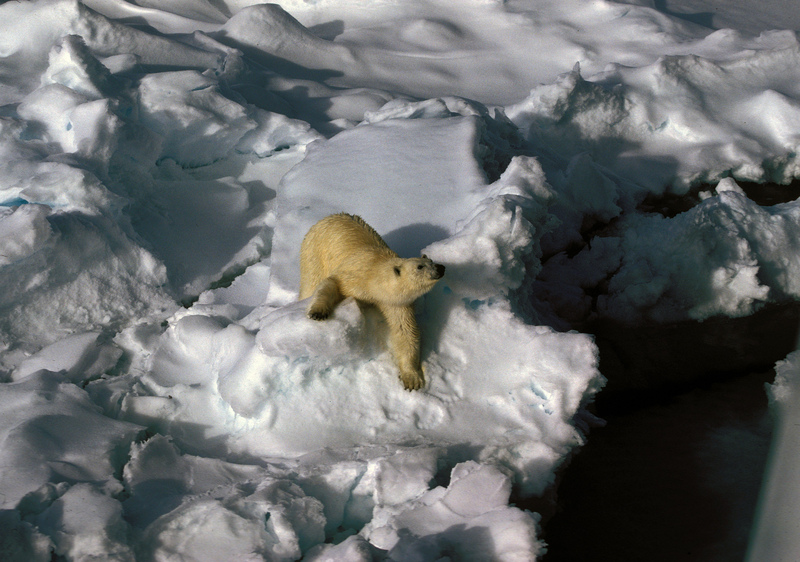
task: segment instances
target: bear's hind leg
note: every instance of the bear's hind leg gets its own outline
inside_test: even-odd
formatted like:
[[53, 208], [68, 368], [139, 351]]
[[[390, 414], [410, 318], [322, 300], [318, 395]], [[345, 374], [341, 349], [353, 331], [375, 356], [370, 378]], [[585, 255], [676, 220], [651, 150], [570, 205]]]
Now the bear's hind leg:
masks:
[[317, 320], [324, 320], [330, 317], [334, 309], [344, 298], [339, 290], [338, 285], [334, 278], [328, 277], [320, 282], [315, 289], [307, 309], [307, 315], [310, 319]]

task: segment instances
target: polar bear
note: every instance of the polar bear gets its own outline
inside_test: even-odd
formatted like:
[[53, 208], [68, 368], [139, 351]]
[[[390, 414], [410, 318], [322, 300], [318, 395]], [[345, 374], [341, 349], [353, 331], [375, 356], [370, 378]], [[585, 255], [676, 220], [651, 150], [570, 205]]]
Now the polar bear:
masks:
[[341, 213], [326, 217], [310, 228], [302, 243], [300, 254], [300, 300], [311, 297], [307, 309], [308, 318], [325, 321], [344, 298], [353, 297], [358, 301], [375, 306], [385, 318], [389, 331], [389, 343], [406, 390], [420, 389], [425, 382], [420, 362], [419, 330], [416, 322], [413, 304], [416, 299], [429, 291], [444, 274], [445, 266], [435, 263], [424, 255], [419, 258], [403, 259], [391, 250], [377, 232], [358, 216]]

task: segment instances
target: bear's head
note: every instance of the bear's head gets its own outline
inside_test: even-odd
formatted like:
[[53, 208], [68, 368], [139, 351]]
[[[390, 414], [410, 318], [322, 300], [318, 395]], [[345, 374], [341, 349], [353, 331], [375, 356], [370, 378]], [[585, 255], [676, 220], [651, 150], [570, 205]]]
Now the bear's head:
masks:
[[435, 263], [423, 254], [421, 258], [398, 258], [391, 260], [388, 284], [392, 286], [393, 304], [404, 305], [409, 304], [432, 289], [435, 283], [442, 278], [445, 272], [445, 266]]

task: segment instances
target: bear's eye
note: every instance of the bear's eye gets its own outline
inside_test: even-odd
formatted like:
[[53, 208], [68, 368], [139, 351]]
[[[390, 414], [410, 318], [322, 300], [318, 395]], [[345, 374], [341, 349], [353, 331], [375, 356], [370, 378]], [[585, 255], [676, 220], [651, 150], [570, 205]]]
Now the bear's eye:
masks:
[[396, 275], [399, 276], [401, 273], [400, 267], [395, 266], [394, 269]]
[[420, 270], [424, 269], [424, 265], [420, 264], [421, 265], [418, 265], [417, 269]]

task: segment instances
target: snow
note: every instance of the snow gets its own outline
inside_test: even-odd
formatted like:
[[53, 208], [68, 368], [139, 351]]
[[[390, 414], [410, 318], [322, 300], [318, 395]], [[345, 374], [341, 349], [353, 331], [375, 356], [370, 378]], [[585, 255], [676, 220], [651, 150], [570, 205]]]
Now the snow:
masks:
[[[716, 193], [685, 213], [669, 218], [658, 215], [636, 215], [622, 220], [626, 222], [618, 234], [598, 239], [571, 259], [564, 256], [548, 265], [542, 276], [545, 285], [578, 284], [592, 287], [602, 282], [609, 284], [607, 294], [599, 295], [597, 306], [605, 316], [625, 321], [652, 319], [663, 322], [681, 320], [687, 317], [701, 320], [716, 315], [735, 317], [752, 314], [761, 303], [798, 297], [798, 263], [795, 257], [799, 249], [798, 213], [800, 209], [797, 201], [761, 208], [747, 198], [733, 180], [728, 178], [717, 187]], [[579, 308], [569, 300], [559, 306]]]
[[[599, 422], [585, 409], [604, 384], [593, 339], [579, 329], [595, 316], [631, 323], [750, 315], [764, 305], [800, 299], [800, 208], [797, 200], [761, 207], [739, 185], [745, 181], [788, 183], [798, 176], [799, 42], [778, 16], [755, 34], [747, 17], [713, 29], [681, 17], [696, 1], [657, 10], [645, 2], [546, 0], [428, 2], [296, 1], [254, 5], [247, 1], [130, 3], [117, 0], [38, 0], [0, 4], [0, 469], [0, 551], [5, 559], [337, 560], [536, 559], [546, 551], [538, 514], [514, 506], [515, 498], [547, 498], [559, 469]], [[310, 321], [297, 301], [300, 240], [315, 221], [340, 211], [362, 215], [402, 257], [425, 254], [448, 268], [445, 277], [417, 305], [427, 386], [417, 393], [402, 390], [376, 313], [345, 300], [327, 323]], [[670, 216], [649, 211], [649, 201], [680, 196], [692, 207]]]
[[798, 460], [797, 456], [799, 435], [798, 386], [800, 379], [800, 352], [796, 351], [776, 365], [775, 383], [768, 388], [771, 410], [777, 421], [768, 467], [747, 555], [747, 560], [765, 560], [786, 561], [796, 559], [800, 551], [798, 540], [798, 509], [800, 505], [797, 490], [792, 484]]

